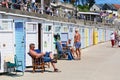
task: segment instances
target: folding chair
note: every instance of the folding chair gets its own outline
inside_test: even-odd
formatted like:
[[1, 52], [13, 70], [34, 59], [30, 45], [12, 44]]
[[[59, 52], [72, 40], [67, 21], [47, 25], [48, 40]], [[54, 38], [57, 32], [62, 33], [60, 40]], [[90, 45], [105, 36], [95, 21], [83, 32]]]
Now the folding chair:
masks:
[[[11, 57], [11, 59], [14, 58], [14, 61], [10, 62], [12, 61], [6, 61], [7, 72], [12, 72], [12, 68], [14, 73], [15, 71], [17, 75], [17, 72], [22, 72], [22, 75], [24, 75], [23, 64], [23, 63], [20, 59], [19, 61], [16, 55], [13, 56], [8, 56], [10, 58]], [[22, 70], [21, 71], [17, 69], [21, 67]]]

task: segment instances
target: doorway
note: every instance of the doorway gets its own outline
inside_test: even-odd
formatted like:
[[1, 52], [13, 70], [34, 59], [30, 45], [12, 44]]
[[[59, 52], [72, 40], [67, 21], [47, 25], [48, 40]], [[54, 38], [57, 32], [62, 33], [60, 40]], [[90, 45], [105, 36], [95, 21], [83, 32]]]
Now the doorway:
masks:
[[42, 50], [40, 49], [42, 49], [41, 46], [41, 32], [42, 24], [40, 22], [38, 25], [38, 49]]

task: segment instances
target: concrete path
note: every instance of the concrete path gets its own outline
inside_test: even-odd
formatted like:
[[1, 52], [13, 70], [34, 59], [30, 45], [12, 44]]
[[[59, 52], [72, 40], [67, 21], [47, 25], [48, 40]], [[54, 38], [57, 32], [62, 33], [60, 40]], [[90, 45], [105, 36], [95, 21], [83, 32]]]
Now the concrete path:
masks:
[[64, 60], [59, 60], [57, 66], [61, 71], [62, 72], [51, 72], [53, 71], [53, 67], [45, 69], [48, 71], [42, 73], [38, 71], [34, 73], [32, 73], [32, 69], [31, 68], [27, 68], [25, 73], [24, 76], [14, 76], [4, 75], [0, 75], [0, 80], [120, 80], [120, 48], [114, 47], [115, 48], [111, 48], [110, 42], [104, 42], [106, 43], [101, 43], [97, 45], [92, 46], [84, 49], [82, 49], [82, 59], [80, 60], [74, 60], [70, 61]]

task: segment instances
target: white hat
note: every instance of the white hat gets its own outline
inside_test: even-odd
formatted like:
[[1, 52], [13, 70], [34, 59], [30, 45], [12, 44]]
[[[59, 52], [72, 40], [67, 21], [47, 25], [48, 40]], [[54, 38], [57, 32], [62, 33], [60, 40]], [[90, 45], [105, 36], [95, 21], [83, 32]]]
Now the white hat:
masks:
[[78, 27], [77, 29], [76, 27], [75, 31], [79, 31]]

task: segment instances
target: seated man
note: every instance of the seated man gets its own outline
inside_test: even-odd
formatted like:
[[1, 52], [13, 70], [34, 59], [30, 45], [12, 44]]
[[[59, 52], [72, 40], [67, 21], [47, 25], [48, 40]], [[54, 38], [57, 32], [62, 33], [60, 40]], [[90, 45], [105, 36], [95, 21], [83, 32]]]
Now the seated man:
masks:
[[71, 41], [71, 39], [67, 39], [69, 40], [66, 42], [67, 50], [68, 48], [71, 52], [74, 58], [75, 58], [74, 49], [72, 46]]
[[[29, 46], [30, 50], [29, 51], [30, 55], [36, 58], [39, 58], [45, 56], [46, 54], [42, 52], [38, 53], [36, 52], [34, 48], [35, 48], [35, 44], [31, 43]], [[47, 56], [48, 54], [51, 60], [51, 63], [54, 69], [54, 72], [58, 72], [58, 70], [55, 65], [54, 63], [58, 62], [54, 59], [54, 58], [52, 54], [53, 53], [49, 53], [49, 55], [47, 52]]]
[[61, 42], [57, 41], [56, 43], [56, 47], [59, 55], [61, 55], [65, 53], [68, 55], [68, 60], [72, 60], [73, 58], [72, 54], [70, 50], [63, 50], [63, 48]]

